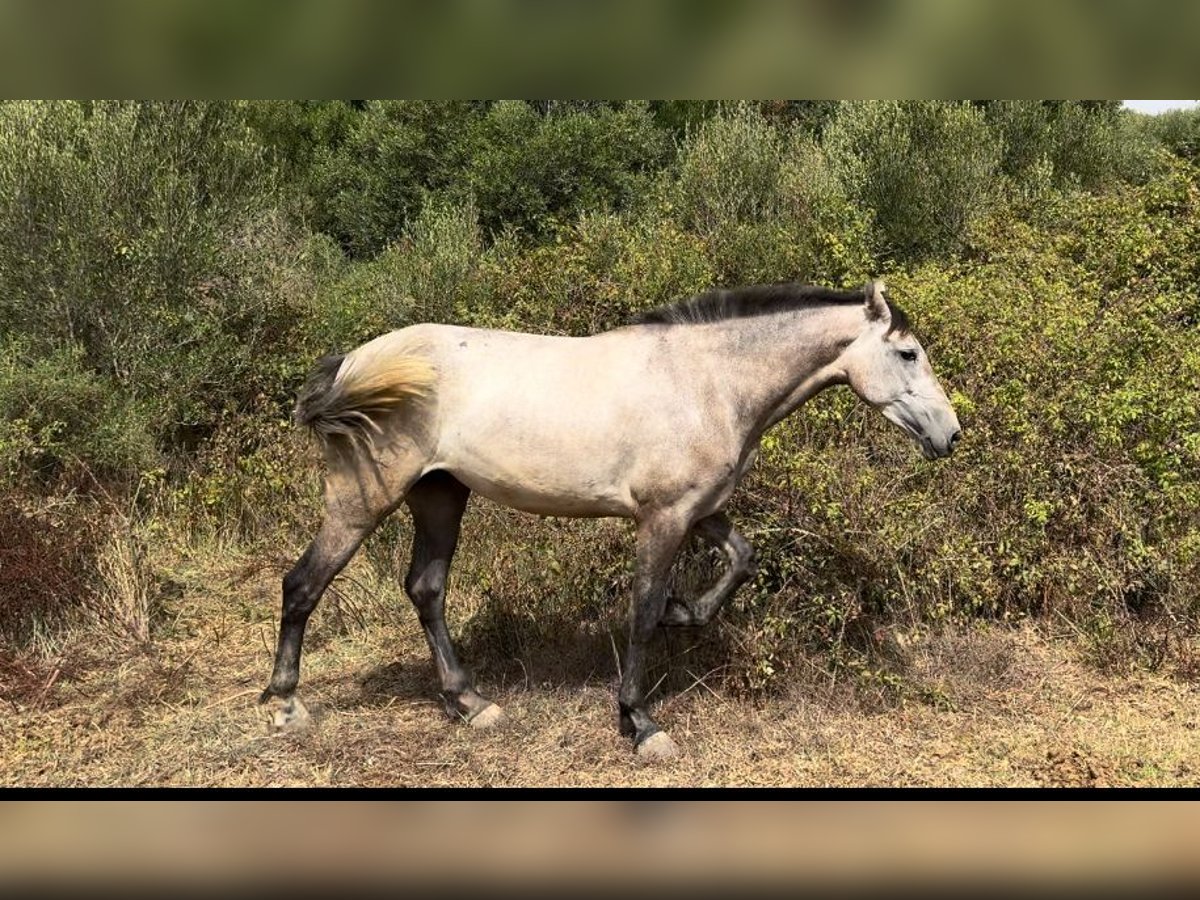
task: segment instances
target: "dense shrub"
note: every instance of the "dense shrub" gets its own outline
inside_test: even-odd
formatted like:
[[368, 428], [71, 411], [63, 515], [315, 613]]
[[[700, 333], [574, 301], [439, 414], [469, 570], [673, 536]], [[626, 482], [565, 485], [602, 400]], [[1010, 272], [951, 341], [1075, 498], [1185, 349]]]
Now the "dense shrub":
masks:
[[873, 101], [843, 104], [825, 130], [824, 145], [833, 166], [853, 201], [874, 213], [876, 234], [883, 252], [905, 261], [955, 253], [963, 247], [971, 227], [995, 200], [996, 188], [993, 177], [1000, 160], [1002, 142], [989, 128], [982, 112], [969, 104], [928, 101]]
[[1165, 635], [1195, 628], [1200, 611], [1194, 588], [1200, 568], [1200, 413], [1196, 400], [1200, 359], [1191, 330], [1200, 318], [1200, 298], [1194, 286], [1200, 197], [1193, 172], [1178, 167], [1166, 178], [1099, 197], [1077, 194], [1054, 201], [1035, 225], [997, 216], [984, 223], [978, 239], [986, 261], [971, 264], [932, 262], [888, 279], [894, 294], [906, 307], [961, 415], [965, 437], [960, 453], [947, 463], [921, 463], [897, 432], [843, 391], [821, 396], [765, 441], [761, 466], [737, 504], [749, 534], [763, 550], [758, 592], [745, 597], [761, 666], [777, 668], [798, 657], [792, 641], [802, 634], [818, 646], [851, 645], [888, 619], [912, 626], [982, 616], [1008, 620], [1035, 614], [1078, 627], [1106, 663], [1161, 662]]
[[478, 322], [550, 333], [584, 335], [626, 324], [633, 312], [711, 287], [714, 278], [703, 241], [667, 220], [649, 219], [631, 220], [609, 213], [582, 216], [573, 226], [561, 228], [554, 242], [527, 250], [511, 243], [497, 248], [484, 266], [492, 301], [492, 314]]
[[154, 466], [157, 461], [154, 431], [145, 407], [121, 392], [113, 379], [90, 371], [83, 365], [83, 350], [77, 346], [37, 354], [14, 342], [0, 348], [0, 472], [9, 486], [33, 479], [46, 486], [64, 478], [70, 482], [80, 466], [86, 466], [107, 481], [120, 481]]
[[352, 256], [368, 258], [402, 235], [405, 224], [419, 212], [425, 193], [450, 186], [469, 158], [471, 136], [481, 105], [466, 102], [374, 101], [366, 103], [361, 113], [348, 115], [340, 141], [316, 145], [310, 170], [314, 225], [334, 237]]
[[702, 234], [709, 234], [728, 221], [762, 221], [772, 216], [777, 208], [784, 137], [750, 104], [741, 104], [726, 115], [710, 119], [703, 123], [681, 148], [677, 176], [678, 213], [684, 225]]
[[335, 150], [342, 145], [359, 115], [359, 110], [353, 105], [344, 101], [259, 101], [239, 104], [247, 122], [286, 178], [298, 182], [303, 195], [312, 191], [312, 166], [322, 150]]
[[[13, 103], [0, 106], [0, 329], [22, 336], [24, 360], [62, 351], [73, 359], [68, 372], [92, 371], [83, 381], [113, 385], [126, 399], [111, 408], [137, 408], [162, 446], [188, 446], [208, 433], [223, 409], [244, 406], [278, 384], [277, 350], [295, 324], [297, 295], [305, 289], [295, 267], [295, 229], [267, 204], [272, 178], [258, 147], [233, 107], [217, 104], [121, 104]], [[96, 459], [113, 450], [93, 446]], [[41, 413], [55, 420], [52, 408]]]
[[992, 101], [985, 105], [987, 119], [1003, 143], [1001, 170], [1019, 183], [1037, 175], [1039, 167], [1046, 166], [1057, 187], [1078, 186], [1088, 190], [1098, 190], [1122, 181], [1145, 181], [1155, 164], [1150, 143], [1137, 129], [1133, 114], [1108, 107], [1096, 107], [1080, 101]]
[[475, 102], [382, 101], [366, 103], [361, 112], [344, 117], [342, 108], [297, 111], [289, 106], [271, 119], [258, 112], [259, 128], [271, 137], [289, 158], [302, 159], [300, 134], [323, 129], [337, 138], [328, 144], [318, 144], [309, 166], [314, 224], [338, 240], [353, 257], [368, 258], [402, 235], [421, 210], [428, 195], [453, 191], [461, 202], [473, 197], [484, 230], [495, 231], [506, 225], [543, 237], [557, 221], [570, 219], [584, 210], [629, 208], [638, 198], [650, 173], [661, 165], [669, 146], [667, 131], [657, 125], [645, 104], [549, 104], [540, 109], [527, 101]]
[[848, 276], [859, 279], [869, 260], [868, 213], [853, 211], [842, 185], [819, 145], [803, 130], [775, 126], [752, 104], [741, 104], [721, 116], [706, 120], [681, 146], [677, 172], [664, 190], [668, 208], [684, 227], [704, 237], [714, 262], [718, 281], [727, 284], [790, 280], [838, 283]]
[[1145, 116], [1137, 123], [1144, 136], [1152, 143], [1156, 143], [1185, 160], [1194, 161], [1200, 158], [1200, 110], [1194, 108], [1183, 110], [1170, 110], [1154, 116]]
[[665, 133], [656, 126], [645, 104], [629, 104], [619, 109], [603, 106], [586, 113], [574, 110], [540, 115], [528, 104], [517, 101], [497, 102], [475, 128], [464, 182], [474, 195], [484, 227], [492, 232], [507, 224], [544, 237], [558, 221], [569, 221], [583, 211], [620, 210], [632, 207], [648, 185], [649, 173], [661, 166], [668, 146]]

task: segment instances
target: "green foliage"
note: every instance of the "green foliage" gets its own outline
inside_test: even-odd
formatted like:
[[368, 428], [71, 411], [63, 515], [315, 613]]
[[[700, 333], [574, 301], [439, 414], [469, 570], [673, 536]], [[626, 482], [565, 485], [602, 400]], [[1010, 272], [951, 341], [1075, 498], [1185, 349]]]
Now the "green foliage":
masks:
[[[85, 383], [119, 391], [124, 398], [112, 408], [134, 409], [162, 447], [187, 446], [211, 430], [222, 410], [242, 406], [279, 387], [276, 346], [286, 343], [304, 276], [290, 257], [295, 229], [265, 202], [273, 183], [258, 146], [233, 107], [226, 104], [10, 103], [0, 105], [0, 330], [23, 337], [24, 358], [69, 354], [63, 389], [52, 395], [64, 401]], [[97, 446], [85, 457], [103, 459], [111, 450]], [[52, 420], [71, 416], [66, 408], [45, 413]]]
[[504, 223], [543, 237], [551, 232], [556, 222], [568, 221], [584, 211], [629, 209], [648, 185], [648, 173], [661, 165], [667, 149], [666, 135], [656, 126], [645, 104], [629, 104], [619, 109], [603, 106], [586, 113], [573, 110], [540, 115], [526, 102], [504, 100], [494, 105], [476, 127], [464, 179], [476, 199], [484, 228], [495, 232]]
[[992, 101], [986, 104], [986, 117], [1004, 145], [1000, 169], [1019, 183], [1036, 176], [1039, 168], [1045, 165], [1057, 187], [1081, 187], [1087, 190], [1099, 190], [1121, 181], [1145, 181], [1155, 165], [1151, 143], [1138, 131], [1134, 114], [1107, 107], [1097, 107], [1081, 101]]
[[876, 233], [882, 252], [901, 261], [953, 254], [964, 246], [971, 228], [995, 200], [996, 188], [993, 177], [1000, 160], [1002, 145], [979, 110], [968, 104], [930, 101], [871, 101], [843, 104], [825, 130], [824, 145], [832, 165], [853, 201], [874, 213]]
[[759, 587], [743, 600], [757, 653], [773, 667], [796, 657], [795, 642], [837, 648], [838, 659], [868, 662], [878, 622], [897, 619], [909, 627], [982, 616], [1006, 620], [1035, 615], [1076, 624], [1106, 664], [1161, 663], [1165, 635], [1196, 628], [1200, 492], [1200, 356], [1193, 337], [1200, 310], [1195, 274], [1200, 198], [1195, 171], [1178, 165], [1166, 177], [1103, 195], [1056, 195], [1036, 222], [1019, 222], [1002, 212], [979, 224], [976, 262], [930, 262], [907, 272], [888, 273], [889, 286], [908, 312], [964, 422], [964, 442], [951, 461], [935, 464], [919, 462], [903, 437], [843, 391], [820, 396], [764, 440], [760, 466], [737, 503], [736, 515], [761, 553]]
[[123, 480], [129, 473], [151, 468], [157, 461], [153, 432], [145, 410], [120, 392], [114, 380], [85, 369], [82, 349], [76, 346], [36, 355], [19, 344], [9, 344], [0, 349], [0, 469], [9, 488], [31, 479], [48, 484], [84, 465], [106, 480]]
[[1175, 155], [1193, 162], [1200, 158], [1200, 109], [1193, 108], [1184, 110], [1170, 110], [1154, 116], [1145, 116], [1135, 124], [1151, 141], [1156, 142]]
[[314, 241], [313, 250], [322, 260], [309, 327], [311, 343], [324, 352], [344, 352], [377, 335], [419, 321], [467, 321], [477, 314], [476, 308], [485, 302], [486, 285], [479, 271], [486, 253], [475, 207], [470, 200], [463, 204], [443, 196], [431, 198], [412, 222], [404, 228], [400, 238], [370, 261], [345, 259], [328, 242]]
[[358, 111], [345, 101], [260, 101], [240, 104], [247, 123], [255, 132], [259, 140], [269, 151], [285, 176], [303, 181], [306, 188], [311, 187], [307, 181], [320, 148], [331, 149], [340, 147], [358, 116]]
[[582, 216], [575, 225], [560, 229], [553, 243], [530, 249], [510, 244], [491, 256], [486, 266], [495, 311], [483, 323], [561, 334], [589, 334], [626, 323], [634, 312], [703, 290], [714, 283], [704, 242], [667, 220], [651, 219], [628, 220], [610, 213]]
[[778, 130], [749, 104], [740, 104], [727, 115], [706, 120], [680, 150], [676, 191], [679, 216], [684, 225], [702, 234], [710, 234], [726, 222], [762, 220], [775, 213], [778, 200], [779, 176], [783, 153], [783, 139]]
[[350, 116], [340, 142], [316, 145], [310, 170], [314, 208], [314, 225], [334, 237], [354, 257], [365, 258], [377, 253], [402, 234], [405, 224], [418, 213], [427, 191], [448, 188], [469, 157], [469, 137], [480, 114], [479, 105], [465, 102], [369, 101], [360, 114]]
[[601, 105], [551, 104], [542, 112], [523, 100], [486, 103], [411, 101], [368, 102], [360, 114], [341, 119], [341, 110], [306, 112], [307, 117], [321, 116], [316, 124], [278, 126], [273, 119], [260, 127], [282, 144], [289, 159], [303, 155], [293, 147], [298, 132], [323, 128], [341, 137], [330, 145], [318, 144], [310, 167], [315, 225], [333, 236], [356, 258], [370, 257], [401, 236], [420, 211], [428, 194], [453, 191], [462, 200], [473, 195], [484, 229], [495, 232], [505, 224], [544, 237], [558, 220], [572, 218], [583, 210], [629, 208], [639, 196], [647, 180], [647, 173], [660, 165], [668, 148], [667, 132], [657, 126], [646, 104]]
[[775, 126], [751, 104], [740, 104], [723, 116], [707, 120], [681, 147], [677, 175], [664, 190], [667, 208], [685, 228], [704, 236], [715, 259], [718, 279], [725, 284], [786, 280], [839, 282], [848, 276], [858, 280], [869, 259], [865, 216], [854, 211], [822, 148], [802, 129], [790, 130]]

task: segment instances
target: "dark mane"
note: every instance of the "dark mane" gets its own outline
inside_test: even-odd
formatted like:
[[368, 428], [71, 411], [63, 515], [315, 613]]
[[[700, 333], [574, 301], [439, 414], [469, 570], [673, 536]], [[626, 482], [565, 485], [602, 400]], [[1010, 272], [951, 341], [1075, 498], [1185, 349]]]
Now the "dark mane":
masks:
[[[864, 289], [838, 290], [818, 286], [789, 283], [775, 283], [749, 286], [729, 289], [713, 289], [695, 296], [640, 313], [634, 320], [634, 324], [654, 324], [677, 325], [697, 324], [760, 316], [834, 304], [864, 304], [867, 298]], [[890, 331], [907, 332], [910, 326], [903, 310], [887, 301], [892, 315]]]

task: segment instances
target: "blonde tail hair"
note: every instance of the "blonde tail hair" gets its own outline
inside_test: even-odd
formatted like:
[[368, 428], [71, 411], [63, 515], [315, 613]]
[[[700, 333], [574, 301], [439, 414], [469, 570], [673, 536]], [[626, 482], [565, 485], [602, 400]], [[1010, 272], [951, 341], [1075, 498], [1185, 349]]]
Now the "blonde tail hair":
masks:
[[399, 345], [395, 335], [385, 335], [343, 356], [331, 356], [321, 359], [300, 394], [294, 412], [295, 422], [308, 427], [325, 443], [333, 436], [341, 435], [356, 443], [369, 443], [374, 435], [383, 431], [376, 420], [380, 414], [430, 394], [436, 380], [436, 372], [428, 359], [413, 352], [413, 348]]

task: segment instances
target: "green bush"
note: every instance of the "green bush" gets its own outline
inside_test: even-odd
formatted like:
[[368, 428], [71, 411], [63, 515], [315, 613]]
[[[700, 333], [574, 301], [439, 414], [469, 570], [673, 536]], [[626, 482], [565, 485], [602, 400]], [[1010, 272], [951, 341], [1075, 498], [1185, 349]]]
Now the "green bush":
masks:
[[1076, 186], [1089, 190], [1099, 190], [1122, 181], [1145, 181], [1155, 166], [1151, 143], [1137, 128], [1135, 113], [1078, 101], [992, 101], [986, 104], [986, 118], [1002, 140], [1004, 148], [1000, 169], [1019, 184], [1036, 175], [1040, 166], [1048, 166], [1054, 184], [1061, 188]]
[[250, 404], [258, 395], [279, 390], [276, 346], [287, 344], [304, 278], [296, 279], [296, 232], [268, 203], [273, 182], [259, 147], [233, 107], [223, 104], [11, 103], [0, 105], [0, 329], [21, 336], [30, 355], [80, 350], [76, 366], [113, 385], [149, 418], [151, 432], [164, 448], [190, 445], [210, 431], [222, 409]]
[[1169, 110], [1153, 116], [1144, 116], [1135, 120], [1137, 128], [1150, 140], [1160, 145], [1180, 158], [1194, 162], [1200, 155], [1200, 109], [1187, 109]]
[[428, 195], [453, 192], [461, 202], [473, 197], [483, 228], [490, 233], [508, 226], [541, 238], [550, 232], [556, 222], [569, 220], [584, 210], [629, 208], [638, 199], [652, 170], [659, 168], [668, 150], [667, 132], [657, 125], [646, 104], [548, 104], [543, 111], [524, 101], [476, 102], [382, 101], [366, 103], [361, 112], [344, 115], [342, 109], [284, 107], [271, 115], [255, 112], [256, 122], [288, 159], [303, 159], [306, 143], [330, 133], [334, 140], [316, 145], [309, 168], [315, 225], [335, 238], [353, 257], [368, 258], [399, 238], [417, 217]]
[[574, 225], [561, 227], [553, 243], [528, 249], [512, 242], [495, 246], [482, 268], [492, 300], [491, 314], [476, 323], [547, 333], [585, 335], [624, 325], [635, 312], [711, 287], [714, 277], [704, 242], [668, 220], [649, 217], [633, 220], [610, 213], [581, 216]]
[[77, 346], [35, 355], [26, 347], [16, 343], [0, 347], [0, 467], [9, 490], [32, 478], [45, 485], [63, 478], [78, 482], [82, 466], [105, 481], [122, 481], [130, 474], [152, 468], [158, 460], [150, 418], [143, 406], [123, 395], [113, 379], [89, 371], [83, 364], [83, 350]]
[[708, 236], [726, 223], [764, 221], [776, 212], [779, 196], [779, 179], [783, 156], [784, 137], [752, 105], [742, 103], [728, 113], [707, 120], [689, 138], [680, 149], [675, 188], [679, 218], [687, 228]]
[[1057, 195], [1036, 223], [1015, 221], [1004, 212], [980, 224], [977, 237], [982, 263], [933, 262], [887, 276], [892, 294], [905, 306], [961, 416], [965, 439], [953, 459], [937, 464], [922, 463], [902, 436], [842, 390], [822, 395], [765, 439], [759, 468], [736, 501], [736, 515], [760, 550], [761, 578], [741, 603], [751, 613], [729, 627], [752, 630], [759, 664], [749, 675], [800, 657], [799, 644], [830, 648], [843, 660], [868, 647], [879, 623], [900, 621], [908, 629], [984, 617], [1011, 620], [1032, 615], [1071, 624], [1089, 638], [1100, 662], [1160, 664], [1171, 635], [1193, 633], [1200, 621], [1195, 582], [1200, 571], [1200, 410], [1196, 403], [1200, 358], [1192, 333], [1200, 311], [1192, 273], [1200, 240], [1195, 173], [1181, 166], [1148, 184], [1103, 195]]
[[822, 148], [801, 127], [791, 130], [773, 125], [754, 105], [741, 104], [705, 121], [681, 146], [677, 171], [662, 189], [666, 208], [683, 226], [705, 238], [720, 283], [731, 284], [790, 280], [840, 284], [845, 278], [859, 279], [869, 267], [868, 213], [853, 211], [840, 179], [831, 168]]
[[340, 141], [316, 145], [310, 169], [314, 225], [336, 239], [354, 258], [368, 258], [402, 235], [406, 223], [418, 213], [427, 192], [449, 187], [465, 166], [470, 152], [470, 138], [480, 113], [480, 105], [466, 102], [370, 101], [359, 114], [350, 114]]
[[657, 127], [645, 104], [629, 104], [617, 109], [605, 105], [587, 113], [572, 110], [541, 115], [524, 101], [497, 102], [479, 122], [472, 136], [471, 156], [463, 180], [476, 199], [482, 224], [490, 232], [508, 225], [544, 238], [558, 223], [571, 220], [583, 211], [622, 210], [632, 207], [649, 185], [649, 173], [659, 167], [668, 148], [666, 134]]
[[355, 107], [344, 101], [257, 101], [240, 103], [239, 108], [262, 144], [270, 152], [285, 178], [296, 181], [305, 193], [311, 190], [312, 167], [321, 149], [334, 150], [342, 145], [360, 113]]
[[968, 104], [931, 101], [873, 101], [842, 104], [824, 132], [823, 146], [851, 201], [874, 214], [875, 232], [881, 251], [902, 261], [955, 254], [966, 244], [971, 226], [986, 212], [996, 197], [994, 175], [1001, 158], [1002, 144], [989, 127], [981, 111]]

